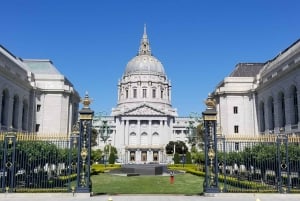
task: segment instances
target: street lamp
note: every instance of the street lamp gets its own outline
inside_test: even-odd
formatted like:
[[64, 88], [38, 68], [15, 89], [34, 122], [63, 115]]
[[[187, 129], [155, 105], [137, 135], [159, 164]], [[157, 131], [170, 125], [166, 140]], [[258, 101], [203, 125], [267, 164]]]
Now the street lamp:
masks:
[[186, 147], [182, 146], [182, 165], [184, 168], [185, 158], [185, 153], [184, 155], [185, 151], [184, 153], [185, 149], [185, 148]]
[[189, 123], [188, 131], [190, 132], [188, 133], [189, 137], [188, 135], [189, 143], [193, 144], [191, 145], [193, 146], [196, 140], [195, 139], [195, 132], [194, 121], [192, 120], [190, 120]]
[[104, 153], [103, 162], [106, 166], [106, 161], [104, 160], [107, 160], [107, 152], [106, 147], [107, 149], [106, 145], [106, 141], [109, 139], [110, 135], [109, 130], [109, 125], [108, 127], [107, 122], [108, 121], [104, 120], [103, 119], [102, 124], [100, 128], [100, 136], [104, 143], [104, 150], [103, 148]]
[[218, 171], [217, 148], [216, 127], [217, 114], [215, 105], [215, 101], [210, 94], [205, 102], [205, 103], [207, 107], [205, 111], [202, 113], [204, 122], [205, 134], [205, 171], [204, 192], [207, 193], [217, 193], [219, 192], [218, 183]]

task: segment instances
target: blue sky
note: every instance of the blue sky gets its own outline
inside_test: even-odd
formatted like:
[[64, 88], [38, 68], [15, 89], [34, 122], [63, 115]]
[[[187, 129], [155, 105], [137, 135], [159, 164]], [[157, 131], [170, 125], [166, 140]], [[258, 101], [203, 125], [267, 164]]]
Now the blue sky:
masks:
[[163, 64], [168, 77], [172, 83], [172, 106], [177, 109], [180, 116], [187, 116], [192, 112], [200, 113], [206, 109], [203, 101], [221, 80], [232, 72], [236, 64], [242, 62], [264, 62], [271, 59], [300, 38], [300, 1], [294, 0], [202, 0], [90, 0], [83, 1], [64, 0], [10, 0], [1, 2], [0, 22], [0, 44], [18, 57], [32, 59], [50, 59], [62, 74], [66, 76], [73, 84], [83, 98], [86, 90], [93, 99], [92, 108], [96, 113], [104, 111], [109, 114], [111, 110], [117, 103], [117, 84], [123, 73], [128, 61], [137, 54], [143, 31], [144, 24], [146, 24], [152, 52]]

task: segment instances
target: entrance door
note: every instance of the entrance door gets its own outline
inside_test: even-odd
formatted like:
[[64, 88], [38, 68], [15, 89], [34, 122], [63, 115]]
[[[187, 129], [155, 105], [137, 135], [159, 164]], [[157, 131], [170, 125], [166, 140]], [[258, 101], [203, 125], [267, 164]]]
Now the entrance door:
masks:
[[135, 161], [135, 151], [130, 151], [130, 161], [133, 162]]
[[158, 155], [158, 151], [154, 151], [153, 154], [153, 160], [154, 162], [158, 162], [159, 158]]
[[141, 161], [143, 162], [147, 162], [147, 152], [146, 151], [142, 151], [141, 156]]

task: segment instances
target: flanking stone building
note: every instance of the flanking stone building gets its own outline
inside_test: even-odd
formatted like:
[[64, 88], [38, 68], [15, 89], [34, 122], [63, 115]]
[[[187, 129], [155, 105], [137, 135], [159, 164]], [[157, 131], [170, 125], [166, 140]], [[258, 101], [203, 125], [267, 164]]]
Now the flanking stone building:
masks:
[[[299, 113], [300, 109], [300, 53], [300, 40], [298, 40], [272, 59], [262, 63], [241, 63], [237, 65], [234, 70], [229, 76], [224, 78], [216, 87], [212, 94], [216, 100], [217, 112], [218, 132], [228, 136], [254, 136], [270, 134], [276, 134], [283, 133], [291, 135], [300, 135], [300, 129]], [[237, 151], [240, 146], [236, 146]]]
[[199, 123], [193, 118], [187, 117], [178, 117], [177, 110], [172, 107], [171, 101], [172, 87], [171, 82], [167, 77], [165, 70], [162, 64], [152, 53], [145, 27], [137, 56], [133, 57], [128, 63], [122, 76], [118, 83], [118, 93], [117, 106], [113, 108], [110, 116], [100, 116], [96, 114], [93, 122], [93, 126], [105, 135], [105, 129], [103, 130], [104, 123], [108, 125], [109, 131], [109, 138], [101, 138], [99, 135], [98, 144], [98, 148], [105, 144], [110, 144], [114, 146], [118, 149], [119, 159], [124, 163], [167, 163], [172, 161], [172, 157], [168, 158], [164, 147], [171, 141], [180, 141], [187, 142], [191, 129], [191, 121], [194, 127]]
[[11, 131], [43, 134], [47, 133], [50, 134], [70, 134], [72, 125], [78, 120], [78, 109], [80, 98], [72, 83], [63, 75], [59, 72], [50, 60], [32, 60], [22, 59], [14, 55], [2, 46], [0, 46], [0, 104], [0, 124], [1, 132]]

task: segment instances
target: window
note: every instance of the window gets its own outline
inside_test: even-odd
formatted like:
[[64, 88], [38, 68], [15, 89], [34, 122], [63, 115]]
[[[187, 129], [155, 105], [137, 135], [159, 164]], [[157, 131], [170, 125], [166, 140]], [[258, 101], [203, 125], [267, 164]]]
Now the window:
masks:
[[126, 97], [127, 99], [129, 94], [128, 93], [128, 89], [126, 89]]
[[238, 114], [238, 107], [236, 106], [233, 107], [233, 112], [234, 114]]
[[137, 98], [137, 89], [133, 89], [133, 98]]
[[239, 151], [239, 143], [237, 141], [235, 144], [235, 151]]
[[41, 105], [39, 103], [37, 106], [37, 112], [39, 112], [41, 108]]
[[152, 89], [152, 98], [156, 98], [156, 89]]
[[161, 90], [161, 99], [163, 99], [163, 90]]
[[239, 127], [240, 126], [236, 125], [234, 127], [234, 133], [239, 133]]
[[35, 128], [36, 126], [35, 131], [38, 132], [39, 132], [40, 124], [36, 124]]
[[294, 108], [293, 106], [294, 111], [294, 115], [293, 124], [297, 124], [299, 120], [298, 104], [297, 89], [298, 88], [294, 87], [293, 92], [293, 104]]
[[143, 89], [143, 98], [146, 98], [147, 96], [147, 89]]

